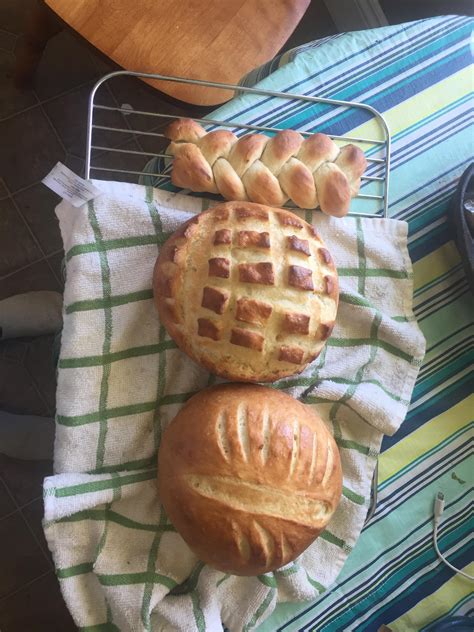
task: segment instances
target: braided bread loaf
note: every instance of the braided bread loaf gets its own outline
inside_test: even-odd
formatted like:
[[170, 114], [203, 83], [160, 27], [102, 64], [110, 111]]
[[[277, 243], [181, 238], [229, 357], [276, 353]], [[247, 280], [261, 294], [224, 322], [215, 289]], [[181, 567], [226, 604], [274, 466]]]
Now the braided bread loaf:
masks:
[[305, 138], [293, 130], [281, 130], [273, 138], [260, 134], [251, 134], [238, 138], [231, 131], [219, 130], [207, 133], [199, 124], [190, 119], [177, 119], [166, 128], [165, 136], [171, 140], [167, 152], [174, 156], [172, 175], [172, 184], [198, 192], [218, 193], [228, 200], [240, 201], [249, 200], [271, 206], [280, 206], [291, 200], [300, 208], [312, 209], [318, 207], [327, 214], [340, 217], [348, 213], [351, 198], [357, 195], [360, 185], [360, 177], [364, 173], [367, 163], [363, 152], [356, 145], [349, 144], [340, 149], [329, 136], [318, 133]]

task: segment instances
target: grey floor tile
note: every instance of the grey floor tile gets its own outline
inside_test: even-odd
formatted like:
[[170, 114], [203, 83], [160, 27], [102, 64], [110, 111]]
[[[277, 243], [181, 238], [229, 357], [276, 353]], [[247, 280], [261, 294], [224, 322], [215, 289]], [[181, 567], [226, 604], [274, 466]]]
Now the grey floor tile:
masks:
[[8, 196], [8, 190], [7, 190], [2, 178], [0, 178], [0, 199], [4, 199], [3, 198]]
[[[51, 121], [61, 138], [67, 152], [79, 157], [85, 157], [88, 105], [88, 99], [94, 83], [90, 83], [81, 88], [54, 99], [44, 104], [44, 108]], [[94, 129], [93, 141], [96, 146], [114, 147], [132, 137], [130, 133], [126, 134], [109, 131]], [[94, 124], [122, 129], [127, 127], [123, 117], [119, 112], [95, 109], [94, 114]], [[99, 105], [111, 107], [117, 107], [107, 89], [98, 89], [95, 102]]]
[[44, 504], [42, 498], [38, 498], [21, 509], [24, 518], [33, 532], [43, 552], [52, 564], [52, 559], [44, 533], [42, 522], [44, 515]]
[[[32, 89], [18, 90], [13, 83], [13, 78], [14, 56], [10, 53], [0, 50], [0, 120], [23, 110], [36, 104], [38, 100]], [[0, 48], [1, 46], [1, 31], [0, 33]]]
[[43, 482], [45, 477], [50, 476], [53, 470], [51, 461], [29, 461], [10, 458], [0, 454], [0, 475], [10, 491], [19, 506], [23, 506], [38, 498], [42, 497]]
[[[38, 387], [25, 367], [12, 362], [4, 358], [0, 358], [0, 409], [17, 414], [29, 414], [47, 417], [51, 415], [51, 409]], [[6, 345], [9, 341], [0, 343]]]
[[59, 229], [59, 223], [55, 213], [55, 209], [61, 198], [44, 185], [39, 183], [22, 191], [14, 196], [14, 200], [33, 233], [39, 242], [44, 253], [48, 255], [62, 248], [62, 241]]
[[0, 276], [4, 276], [13, 272], [18, 269], [34, 262], [38, 260], [42, 257], [42, 253], [31, 236], [25, 224], [15, 208], [11, 199], [7, 198], [0, 201]]
[[13, 193], [20, 189], [36, 183], [46, 175], [58, 160], [63, 162], [65, 154], [61, 146], [40, 107], [37, 106], [0, 123], [0, 136], [4, 148], [0, 153], [0, 171], [7, 187]]
[[5, 516], [15, 511], [16, 507], [11, 498], [10, 494], [9, 494], [5, 485], [0, 478], [0, 520]]
[[2, 571], [0, 575], [0, 598], [22, 587], [25, 583], [34, 579], [49, 570], [50, 567], [42, 551], [25, 523], [22, 515], [18, 512], [0, 521], [0, 558], [2, 562]]
[[[114, 95], [119, 105], [128, 104], [132, 106], [134, 110], [155, 113], [159, 113], [170, 114], [178, 116], [188, 116], [193, 109], [189, 105], [177, 102], [174, 103], [168, 100], [159, 92], [139, 79], [132, 77], [122, 76], [109, 80], [108, 84], [111, 91]], [[161, 124], [167, 123], [168, 119], [135, 114], [131, 114], [127, 118], [132, 129], [143, 130], [149, 130], [154, 128]]]
[[24, 360], [24, 365], [32, 381], [34, 381], [41, 393], [48, 407], [48, 415], [54, 416], [56, 408], [56, 365], [53, 353], [54, 335], [46, 335], [30, 339], [27, 353]]
[[46, 47], [37, 70], [34, 82], [36, 93], [41, 101], [51, 98], [71, 90], [85, 83], [97, 78], [100, 74], [92, 58], [87, 44], [71, 31], [64, 30], [49, 41]]
[[0, 627], [3, 632], [76, 632], [77, 629], [68, 611], [61, 594], [58, 581], [52, 570], [50, 573], [20, 590], [0, 603]]
[[0, 279], [0, 300], [14, 295], [31, 291], [42, 290], [47, 290], [62, 291], [62, 287], [45, 261], [40, 261], [6, 277]]
[[14, 51], [15, 45], [17, 41], [17, 36], [2, 29], [0, 29], [0, 49], [7, 52], [11, 53]]
[[24, 28], [25, 20], [29, 12], [36, 3], [36, 0], [0, 0], [0, 24], [2, 29], [15, 34], [19, 34], [23, 32]]
[[64, 251], [62, 250], [59, 252], [52, 256], [48, 257], [47, 262], [52, 270], [60, 285], [62, 290], [64, 287], [65, 278], [64, 275]]
[[[96, 158], [93, 163], [95, 167], [102, 167], [112, 169], [127, 170], [136, 171], [141, 173], [147, 161], [147, 157], [140, 155], [111, 152], [104, 152]], [[92, 177], [97, 179], [122, 181], [129, 182], [137, 182], [139, 176], [131, 174], [123, 173], [119, 171], [104, 171], [92, 170]], [[142, 151], [133, 139], [120, 147], [121, 150]]]

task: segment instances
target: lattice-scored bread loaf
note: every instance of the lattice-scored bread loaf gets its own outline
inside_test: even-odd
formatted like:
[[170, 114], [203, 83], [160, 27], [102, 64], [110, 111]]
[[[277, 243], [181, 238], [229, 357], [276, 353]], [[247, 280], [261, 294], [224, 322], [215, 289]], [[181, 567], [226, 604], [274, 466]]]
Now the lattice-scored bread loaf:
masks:
[[159, 497], [172, 523], [199, 558], [217, 569], [233, 574], [255, 575], [270, 571], [290, 562], [303, 552], [327, 525], [341, 498], [342, 474], [338, 449], [333, 438], [318, 415], [310, 408], [282, 392], [256, 385], [226, 384], [207, 389], [192, 397], [165, 430], [159, 451], [158, 464]]
[[272, 381], [301, 371], [318, 356], [333, 328], [338, 305], [338, 278], [331, 256], [314, 228], [291, 212], [246, 202], [227, 202], [197, 215], [174, 233], [162, 248], [154, 270], [154, 293], [161, 320], [170, 335], [184, 352], [213, 373], [229, 379], [244, 381]]
[[229, 200], [248, 200], [272, 206], [280, 206], [290, 200], [299, 208], [312, 209], [318, 207], [328, 215], [343, 216], [348, 212], [351, 198], [357, 195], [360, 185], [360, 178], [367, 166], [364, 154], [359, 148], [351, 144], [339, 149], [332, 139], [320, 133], [304, 138], [294, 130], [283, 130], [271, 138], [261, 134], [250, 134], [237, 138], [231, 131], [219, 130], [207, 133], [199, 124], [190, 119], [177, 119], [168, 126], [165, 135], [172, 141], [167, 151], [174, 156], [172, 171], [172, 182], [177, 186], [197, 192], [217, 193]]

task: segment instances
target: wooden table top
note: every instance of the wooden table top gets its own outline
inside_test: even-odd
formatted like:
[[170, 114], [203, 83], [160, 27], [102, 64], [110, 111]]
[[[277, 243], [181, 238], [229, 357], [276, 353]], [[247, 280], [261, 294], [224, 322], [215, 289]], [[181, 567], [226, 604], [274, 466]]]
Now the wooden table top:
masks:
[[[45, 0], [46, 4], [70, 26], [99, 50], [125, 69], [235, 84], [249, 71], [272, 58], [289, 38], [309, 4], [309, 0], [75, 0]], [[186, 102], [204, 105], [214, 105], [232, 98], [232, 92], [168, 82], [147, 81], [162, 91]]]

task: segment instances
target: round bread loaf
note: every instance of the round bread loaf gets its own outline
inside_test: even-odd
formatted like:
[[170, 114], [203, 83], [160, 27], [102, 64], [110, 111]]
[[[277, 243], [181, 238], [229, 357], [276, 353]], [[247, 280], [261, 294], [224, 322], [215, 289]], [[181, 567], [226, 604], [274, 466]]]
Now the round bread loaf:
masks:
[[227, 202], [197, 215], [177, 230], [163, 246], [155, 266], [153, 283], [155, 299], [162, 323], [181, 349], [197, 362], [215, 374], [231, 380], [260, 382], [271, 381], [300, 372], [319, 355], [334, 326], [338, 302], [338, 278], [331, 256], [314, 227], [290, 212], [248, 202]]
[[284, 393], [258, 385], [226, 384], [209, 388], [192, 397], [172, 421], [164, 433], [159, 451], [158, 466], [159, 495], [170, 520], [189, 546], [201, 560], [222, 571], [240, 575], [256, 575], [276, 569], [292, 561], [306, 549], [327, 525], [339, 502], [342, 488], [342, 474], [338, 449], [333, 438], [320, 418], [313, 410]]

